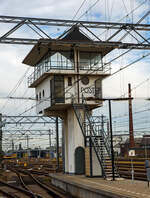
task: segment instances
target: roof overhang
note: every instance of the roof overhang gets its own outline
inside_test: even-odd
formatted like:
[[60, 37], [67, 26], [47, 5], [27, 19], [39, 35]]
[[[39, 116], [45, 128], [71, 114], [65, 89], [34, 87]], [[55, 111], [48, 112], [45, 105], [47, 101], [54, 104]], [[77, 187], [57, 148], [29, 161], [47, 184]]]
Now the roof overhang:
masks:
[[72, 41], [66, 41], [54, 39], [40, 39], [37, 44], [36, 44], [25, 58], [23, 61], [23, 63], [31, 66], [35, 66], [48, 52], [49, 51], [69, 51], [74, 48], [80, 50], [78, 51], [92, 52], [101, 53], [102, 55], [102, 57], [109, 53], [110, 52], [114, 49], [119, 47], [121, 44], [121, 42], [111, 42], [93, 41], [86, 42]]

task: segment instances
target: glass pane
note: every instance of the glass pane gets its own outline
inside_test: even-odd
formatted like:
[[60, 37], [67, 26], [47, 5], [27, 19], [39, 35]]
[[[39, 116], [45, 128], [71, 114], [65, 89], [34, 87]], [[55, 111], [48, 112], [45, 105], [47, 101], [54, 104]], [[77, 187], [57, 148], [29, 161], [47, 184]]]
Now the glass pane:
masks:
[[90, 54], [91, 53], [80, 53], [80, 68], [83, 69], [90, 69], [90, 56], [89, 58]]
[[73, 69], [73, 66], [74, 60], [70, 58], [70, 53], [72, 52], [57, 52], [51, 56], [50, 59], [52, 68], [57, 69]]
[[55, 97], [54, 97], [56, 101], [57, 102], [64, 102], [64, 76], [55, 76], [54, 79], [55, 89], [54, 87], [55, 95], [54, 93]]
[[51, 58], [51, 64], [52, 68], [56, 68], [57, 66], [57, 53], [56, 53], [52, 55]]
[[95, 81], [95, 97], [98, 98], [102, 98], [102, 88], [101, 79], [99, 79]]
[[91, 52], [84, 53], [80, 52], [80, 69], [92, 69], [90, 70], [94, 69], [93, 70], [101, 67], [101, 54], [97, 53], [89, 53]]

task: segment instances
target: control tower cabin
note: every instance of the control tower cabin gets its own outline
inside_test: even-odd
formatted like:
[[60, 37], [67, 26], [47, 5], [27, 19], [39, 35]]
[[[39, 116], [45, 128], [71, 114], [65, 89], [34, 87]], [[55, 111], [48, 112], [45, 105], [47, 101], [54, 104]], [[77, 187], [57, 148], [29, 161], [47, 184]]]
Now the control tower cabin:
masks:
[[[102, 80], [106, 77], [110, 75], [110, 68], [103, 65], [103, 57], [118, 46], [114, 44], [98, 41], [94, 41], [81, 31], [77, 25], [74, 25], [68, 32], [56, 39], [40, 39], [39, 41], [32, 49], [22, 62], [25, 64], [34, 67], [34, 71], [28, 79], [29, 88], [35, 88], [36, 94], [36, 101], [37, 103], [36, 112], [48, 116], [60, 117], [63, 121], [63, 132], [65, 148], [65, 172], [73, 174], [77, 173], [77, 167], [76, 169], [77, 162], [75, 156], [76, 149], [80, 147], [85, 148], [85, 141], [73, 108], [73, 104], [80, 106], [83, 101], [83, 95], [86, 100], [89, 111], [102, 105], [98, 99], [102, 97]], [[82, 107], [79, 113], [84, 114]], [[95, 167], [97, 163], [95, 159]], [[83, 163], [80, 160], [79, 164]]]

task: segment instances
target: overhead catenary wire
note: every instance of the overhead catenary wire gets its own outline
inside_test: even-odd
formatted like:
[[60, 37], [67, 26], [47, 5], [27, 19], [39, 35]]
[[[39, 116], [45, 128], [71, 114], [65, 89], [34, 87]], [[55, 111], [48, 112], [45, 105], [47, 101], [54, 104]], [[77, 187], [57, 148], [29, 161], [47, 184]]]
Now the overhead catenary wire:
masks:
[[[148, 54], [143, 56], [129, 64], [128, 64], [121, 69], [120, 69], [113, 73], [113, 75], [114, 75], [119, 72], [123, 70], [124, 69], [125, 69], [130, 66], [136, 63], [146, 57], [150, 55], [150, 53], [148, 53]], [[44, 99], [38, 104], [36, 104], [32, 106], [31, 107], [20, 114], [18, 115], [21, 115], [29, 111], [35, 107], [39, 105], [43, 102], [50, 99], [52, 97], [48, 97]], [[81, 80], [82, 79], [78, 79], [78, 81], [75, 81], [73, 85], [70, 87], [69, 86], [65, 88], [64, 92], [65, 94], [68, 93], [68, 92], [75, 84]], [[93, 70], [92, 74], [94, 72]]]
[[[130, 90], [132, 91], [140, 87], [142, 86], [140, 85], [142, 85], [149, 81], [150, 80], [150, 76], [149, 78], [147, 78], [143, 81], [139, 83]], [[150, 111], [150, 108], [149, 107], [143, 110], [140, 110], [134, 112], [133, 110], [133, 115], [135, 115], [139, 112], [140, 113]], [[125, 113], [125, 114], [117, 116], [114, 116], [111, 118], [116, 119], [122, 119], [120, 118], [128, 116], [128, 113]], [[144, 98], [140, 97], [135, 97], [134, 99], [140, 100], [144, 99], [142, 100], [149, 100], [149, 98], [147, 97]], [[121, 97], [124, 97], [129, 93], [127, 92], [123, 94], [122, 93]], [[144, 104], [144, 107], [148, 105], [146, 104]], [[139, 107], [137, 108], [139, 109]], [[142, 107], [143, 109], [143, 106]]]
[[[142, 6], [149, 0], [145, 0], [135, 8], [130, 12], [126, 15], [120, 19], [116, 21], [118, 22], [122, 21], [122, 20], [131, 14], [132, 14]], [[109, 30], [105, 30], [98, 36], [100, 36], [106, 32], [107, 31]], [[113, 26], [114, 25], [110, 26], [113, 27]]]
[[150, 53], [146, 53], [148, 54], [144, 55], [131, 63], [130, 63], [123, 67], [119, 69], [110, 75], [112, 76], [125, 69], [134, 64], [138, 62], [144, 58], [149, 56], [150, 54]]
[[[138, 88], [142, 85], [149, 81], [150, 79], [150, 77], [146, 79], [135, 86], [130, 90], [132, 91]], [[124, 97], [129, 93], [127, 92], [123, 94], [122, 93], [121, 97]]]
[[[10, 92], [7, 97], [9, 98], [10, 97], [14, 94], [21, 84], [26, 76], [30, 69], [31, 68], [27, 68], [25, 72], [19, 80], [14, 87]], [[6, 106], [7, 104], [7, 100], [1, 108], [0, 111], [1, 113], [2, 111]]]
[[[84, 0], [79, 8], [73, 17], [72, 20], [74, 20], [81, 9], [86, 1], [87, 0]], [[92, 5], [91, 7], [84, 12], [85, 13], [81, 15], [77, 20], [78, 20], [84, 16], [91, 8], [92, 10], [92, 6], [93, 7], [97, 4], [99, 0], [97, 1], [93, 4]], [[67, 33], [69, 30], [69, 28], [67, 28], [63, 33], [62, 35], [58, 37], [59, 38], [63, 37], [61, 36]], [[75, 23], [74, 22], [74, 24], [75, 24]]]
[[[122, 68], [113, 73], [113, 75], [121, 71], [134, 64], [135, 63], [136, 63], [146, 57], [150, 55], [150, 53], [149, 53], [145, 55], [136, 60], [129, 64], [128, 64]], [[128, 52], [132, 50], [132, 48], [128, 50], [122, 54], [114, 58], [110, 61], [107, 63], [103, 65], [105, 65], [109, 64], [114, 61], [118, 58], [119, 58], [124, 55]], [[64, 93], [67, 93], [76, 83], [80, 81], [83, 77], [74, 82], [72, 86], [65, 88]], [[37, 104], [36, 104], [32, 106], [20, 114], [18, 115], [21, 115], [31, 110], [35, 107], [41, 103]], [[89, 73], [87, 71], [86, 75], [89, 74], [91, 74], [96, 71], [100, 70], [100, 68], [98, 69], [93, 71]], [[46, 100], [50, 99], [50, 97], [47, 98], [40, 102], [44, 102]], [[148, 40], [150, 39], [149, 37]], [[144, 40], [143, 42], [145, 42]]]
[[83, 6], [86, 1], [87, 0], [83, 0], [82, 4], [81, 5], [76, 12], [72, 19], [73, 20], [74, 20]]
[[128, 17], [128, 11], [126, 6], [124, 0], [122, 0], [123, 5], [127, 14], [126, 16]]
[[77, 20], [81, 19], [84, 15], [96, 5], [100, 0], [97, 0], [93, 3], [95, 4], [93, 4], [80, 16]]
[[[123, 70], [137, 62], [150, 55], [150, 53], [149, 53], [145, 55], [144, 55], [140, 58], [129, 64], [113, 73], [111, 76]], [[112, 62], [123, 56], [132, 50], [133, 50], [133, 47], [132, 47], [120, 55], [114, 58], [108, 62], [103, 64], [103, 67], [110, 64]], [[96, 69], [90, 72], [91, 73], [87, 72], [86, 75], [88, 74], [91, 74], [96, 71], [98, 71], [102, 68], [97, 68], [99, 69]], [[69, 91], [72, 87], [73, 86], [79, 81], [80, 81], [83, 77], [79, 79], [73, 83], [73, 84], [69, 89]], [[146, 41], [144, 40], [142, 43], [143, 43]], [[150, 38], [146, 39], [149, 40]]]
[[[115, 58], [110, 61], [108, 61], [110, 62], [106, 64], [108, 64], [111, 62], [124, 55], [127, 53], [132, 50], [132, 48], [128, 50], [122, 54]], [[113, 75], [126, 68], [132, 65], [133, 63], [129, 63], [131, 64], [127, 65], [123, 68], [122, 68], [114, 73], [111, 75]], [[139, 61], [139, 60], [143, 59], [141, 58], [136, 61], [134, 61], [134, 63]], [[150, 54], [143, 56], [145, 57], [149, 55]], [[32, 107], [31, 107], [30, 110], [34, 108]], [[105, 67], [107, 65], [105, 64], [104, 64]], [[98, 2], [97, 0], [95, 3]], [[92, 6], [95, 5], [94, 3]], [[71, 88], [70, 86], [69, 91]], [[93, 73], [95, 71], [94, 69]], [[82, 79], [77, 80], [79, 81], [80, 80]], [[78, 81], [75, 82], [76, 84], [77, 82]], [[25, 113], [27, 111], [26, 109]], [[142, 19], [143, 21], [143, 16]], [[143, 42], [145, 42], [144, 40]], [[148, 39], [147, 38], [147, 40], [148, 40]]]

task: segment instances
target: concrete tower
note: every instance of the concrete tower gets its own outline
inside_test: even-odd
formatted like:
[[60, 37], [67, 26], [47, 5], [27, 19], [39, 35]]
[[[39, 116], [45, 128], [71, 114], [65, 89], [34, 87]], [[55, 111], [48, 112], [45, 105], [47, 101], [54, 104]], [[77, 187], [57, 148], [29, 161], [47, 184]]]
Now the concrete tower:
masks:
[[57, 39], [40, 39], [23, 61], [23, 63], [34, 67], [34, 71], [28, 79], [29, 87], [35, 87], [37, 104], [37, 113], [41, 113], [48, 116], [60, 117], [63, 121], [64, 130], [65, 152], [65, 172], [72, 174], [80, 173], [80, 170], [76, 170], [78, 165], [84, 163], [84, 160], [79, 162], [76, 158], [76, 152], [78, 148], [85, 149], [85, 140], [81, 131], [81, 128], [75, 114], [72, 103], [78, 105], [80, 113], [83, 117], [84, 112], [82, 108], [80, 110], [80, 104], [82, 104], [83, 96], [87, 101], [86, 103], [88, 107], [89, 111], [102, 105], [95, 99], [102, 98], [102, 80], [110, 74], [110, 69], [103, 66], [103, 57], [117, 46], [107, 43], [98, 41], [94, 41], [84, 34], [76, 24], [71, 29]]

